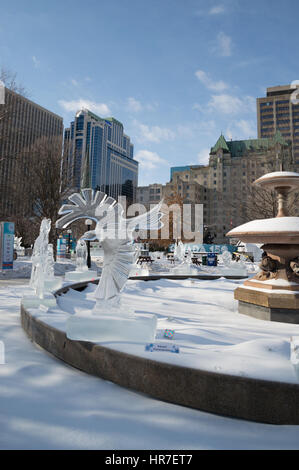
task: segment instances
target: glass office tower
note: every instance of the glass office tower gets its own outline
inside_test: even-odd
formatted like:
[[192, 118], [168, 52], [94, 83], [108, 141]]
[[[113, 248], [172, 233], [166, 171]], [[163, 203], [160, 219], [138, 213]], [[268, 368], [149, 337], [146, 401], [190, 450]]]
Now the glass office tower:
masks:
[[75, 119], [65, 131], [63, 165], [63, 176], [64, 186], [76, 191], [83, 187], [89, 187], [105, 192], [110, 196], [116, 199], [120, 196], [126, 196], [128, 203], [136, 202], [136, 191], [138, 183], [138, 163], [133, 157], [133, 147], [128, 136], [124, 133], [122, 123], [113, 118], [102, 118], [87, 110], [83, 109], [76, 114]]

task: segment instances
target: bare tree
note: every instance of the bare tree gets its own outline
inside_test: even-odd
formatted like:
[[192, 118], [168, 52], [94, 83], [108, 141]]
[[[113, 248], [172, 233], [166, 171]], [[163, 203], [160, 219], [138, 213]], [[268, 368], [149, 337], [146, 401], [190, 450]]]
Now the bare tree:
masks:
[[[49, 236], [49, 242], [53, 244], [55, 251], [56, 247], [57, 233], [55, 225], [62, 200], [65, 199], [65, 194], [61, 192], [61, 169], [62, 139], [58, 137], [42, 137], [24, 151], [21, 158], [17, 159], [16, 164], [16, 177], [11, 184], [11, 188], [14, 198], [14, 203], [17, 208], [14, 220], [21, 236], [33, 243], [42, 219], [47, 218], [51, 219], [51, 230]], [[25, 232], [20, 233], [21, 227]], [[30, 223], [28, 227], [28, 220]]]
[[[244, 220], [244, 222], [260, 219], [275, 218], [278, 212], [277, 193], [273, 190], [271, 191], [264, 188], [260, 188], [254, 185], [249, 185], [247, 189], [247, 195], [246, 199], [235, 203], [235, 206]], [[289, 216], [298, 216], [298, 212], [299, 192], [292, 191], [288, 198], [287, 209]]]

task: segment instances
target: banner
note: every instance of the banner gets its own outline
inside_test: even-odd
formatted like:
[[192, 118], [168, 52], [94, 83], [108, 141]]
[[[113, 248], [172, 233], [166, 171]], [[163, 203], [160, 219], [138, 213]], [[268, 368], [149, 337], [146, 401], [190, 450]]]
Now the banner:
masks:
[[10, 222], [1, 222], [0, 225], [0, 270], [8, 270], [13, 269], [13, 265], [14, 243], [14, 223]]

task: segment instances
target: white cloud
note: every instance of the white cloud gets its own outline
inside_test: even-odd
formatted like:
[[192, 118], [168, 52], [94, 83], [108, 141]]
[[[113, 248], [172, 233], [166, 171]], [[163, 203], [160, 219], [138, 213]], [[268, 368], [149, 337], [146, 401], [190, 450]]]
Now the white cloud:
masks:
[[218, 91], [216, 92], [222, 91], [228, 88], [228, 85], [223, 81], [222, 80], [218, 81], [213, 81], [207, 74], [207, 73], [202, 70], [196, 70], [195, 74], [199, 81], [207, 88], [213, 91]]
[[217, 42], [215, 48], [214, 46], [214, 51], [218, 54], [223, 57], [228, 57], [232, 55], [232, 41], [231, 37], [222, 32], [219, 32], [217, 36]]
[[129, 97], [127, 101], [127, 106], [128, 110], [134, 112], [138, 112], [142, 110], [142, 106], [140, 102], [134, 98], [133, 97]]
[[204, 148], [199, 152], [197, 156], [198, 158], [198, 163], [201, 164], [207, 164], [209, 161], [210, 148]]
[[225, 12], [225, 9], [223, 5], [218, 5], [213, 7], [209, 10], [209, 14], [212, 15], [217, 15]]
[[196, 103], [192, 106], [192, 110], [193, 109], [197, 110], [201, 112], [205, 112], [205, 108], [204, 105], [203, 105]]
[[129, 111], [135, 113], [137, 113], [141, 111], [153, 111], [158, 108], [158, 104], [157, 102], [145, 104], [143, 104], [139, 101], [137, 100], [133, 97], [129, 97], [127, 100], [127, 104], [126, 106]]
[[156, 168], [162, 165], [169, 165], [169, 162], [162, 158], [155, 152], [150, 151], [146, 150], [141, 150], [136, 153], [136, 154], [134, 158], [138, 161], [139, 161], [141, 167], [151, 170]]
[[226, 131], [226, 134], [229, 139], [236, 139], [234, 140], [247, 139], [256, 138], [257, 130], [254, 122], [249, 120], [241, 119], [243, 120], [236, 121], [232, 121], [229, 125]]
[[136, 130], [136, 138], [138, 142], [151, 142], [158, 143], [164, 140], [168, 141], [170, 140], [174, 140], [176, 134], [171, 130], [167, 128], [163, 128], [158, 126], [149, 126], [141, 123], [135, 120], [134, 122], [134, 126]]
[[241, 120], [236, 123], [237, 126], [243, 134], [244, 135], [248, 138], [254, 138], [254, 137], [256, 134], [257, 130], [255, 124], [251, 121], [243, 120]]
[[37, 56], [32, 56], [32, 60], [35, 68], [38, 68], [40, 64], [40, 61], [35, 57]]
[[71, 79], [71, 81], [72, 85], [77, 87], [78, 85], [79, 87], [79, 82], [77, 80], [73, 79]]
[[227, 94], [221, 94], [219, 95], [212, 95], [211, 99], [207, 106], [207, 111], [216, 111], [225, 114], [238, 114], [242, 112], [255, 112], [256, 108], [256, 102], [254, 98], [250, 96], [246, 96], [241, 98]]
[[67, 100], [59, 100], [59, 105], [68, 112], [76, 112], [81, 109], [85, 108], [93, 112], [106, 116], [110, 114], [111, 112], [108, 106], [104, 103], [98, 103], [93, 101], [87, 100], [80, 98], [82, 99], [66, 101]]
[[192, 139], [198, 137], [198, 135], [209, 135], [215, 131], [216, 125], [214, 120], [209, 120], [205, 119], [205, 120], [198, 122], [193, 122], [195, 121], [184, 123], [186, 124], [181, 124], [177, 126], [177, 135], [185, 139]]
[[226, 12], [226, 7], [225, 9], [224, 5], [215, 5], [215, 6], [210, 8], [209, 10], [205, 9], [197, 10], [195, 13], [196, 16], [200, 16], [200, 17], [204, 16], [204, 17], [208, 16], [212, 16], [221, 14]]

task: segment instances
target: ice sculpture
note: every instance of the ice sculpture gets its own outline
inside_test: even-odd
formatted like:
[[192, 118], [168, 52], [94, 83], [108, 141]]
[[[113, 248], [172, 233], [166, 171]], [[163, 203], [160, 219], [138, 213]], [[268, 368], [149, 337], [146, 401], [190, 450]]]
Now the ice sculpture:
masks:
[[217, 267], [217, 271], [222, 274], [228, 275], [241, 276], [247, 276], [246, 259], [243, 255], [240, 256], [240, 260], [238, 262], [233, 260], [232, 258], [232, 254], [230, 253], [226, 247], [224, 247], [222, 251], [221, 255], [219, 255], [219, 259], [220, 263]]
[[16, 237], [15, 235], [14, 240], [14, 249], [16, 250], [20, 250], [22, 249], [21, 244], [22, 237]]
[[32, 258], [32, 268], [29, 286], [35, 291], [35, 296], [30, 295], [24, 296], [22, 301], [25, 306], [37, 306], [42, 303], [48, 306], [56, 305], [55, 297], [51, 294], [51, 290], [60, 287], [61, 283], [60, 279], [55, 279], [54, 274], [54, 269], [53, 246], [49, 244], [49, 234], [51, 226], [51, 220], [44, 218], [41, 223], [39, 236], [37, 238], [34, 244]]
[[54, 268], [55, 264], [54, 255], [53, 244], [48, 244], [46, 262], [44, 272], [45, 272], [44, 283], [44, 292], [51, 292], [58, 289], [62, 285], [62, 281], [59, 277], [55, 277], [55, 270]]
[[145, 263], [138, 263], [139, 258], [141, 254], [141, 247], [139, 244], [135, 244], [134, 247], [135, 252], [134, 253], [134, 262], [130, 270], [129, 276], [130, 278], [132, 277], [149, 276], [149, 271], [148, 266], [145, 266]]
[[16, 237], [15, 235], [14, 240], [14, 251], [15, 251], [17, 255], [20, 255], [24, 256], [25, 252], [25, 248], [21, 246], [22, 237]]
[[85, 240], [81, 239], [77, 242], [76, 247], [76, 270], [79, 271], [83, 272], [87, 270], [88, 270], [87, 263], [87, 246]]
[[224, 266], [227, 268], [229, 268], [231, 266], [232, 262], [232, 254], [226, 249], [222, 252], [221, 259], [222, 261]]
[[176, 266], [172, 269], [172, 273], [176, 275], [182, 275], [193, 276], [198, 274], [198, 272], [197, 268], [193, 265], [192, 260], [192, 252], [190, 246], [187, 251], [187, 257], [185, 254], [185, 248], [182, 242], [179, 242], [179, 244], [177, 250], [177, 255], [181, 257], [179, 258], [183, 261], [177, 266]]
[[174, 258], [182, 262], [185, 260], [185, 247], [181, 240], [177, 243], [175, 243], [174, 254]]
[[103, 267], [101, 278], [95, 293], [96, 305], [94, 309], [90, 314], [86, 313], [81, 316], [77, 314], [69, 318], [67, 322], [67, 336], [71, 339], [91, 341], [127, 340], [134, 341], [153, 341], [156, 327], [156, 317], [152, 315], [140, 315], [136, 317], [134, 312], [130, 312], [120, 303], [120, 293], [124, 287], [129, 275], [134, 259], [133, 233], [136, 229], [143, 230], [157, 230], [162, 227], [161, 219], [163, 215], [161, 210], [162, 201], [150, 211], [145, 214], [129, 219], [124, 218], [122, 206], [114, 199], [101, 192], [95, 192], [90, 189], [83, 189], [80, 196], [78, 192], [68, 198], [73, 203], [62, 206], [59, 212], [63, 217], [57, 221], [56, 226], [60, 228], [66, 228], [71, 222], [80, 218], [91, 218], [97, 222], [94, 230], [85, 233], [82, 238], [86, 240], [99, 240], [104, 253]]
[[65, 273], [65, 281], [69, 281], [71, 282], [75, 281], [80, 282], [96, 279], [98, 275], [96, 270], [89, 270], [87, 264], [87, 246], [85, 241], [82, 236], [79, 240], [76, 245], [76, 271], [70, 271]]
[[41, 223], [39, 236], [37, 238], [34, 244], [32, 256], [32, 268], [30, 281], [29, 286], [34, 289], [38, 297], [43, 298], [44, 294], [44, 283], [46, 275], [46, 271], [48, 255], [48, 245], [49, 241], [48, 239], [51, 226], [51, 220], [44, 218]]

